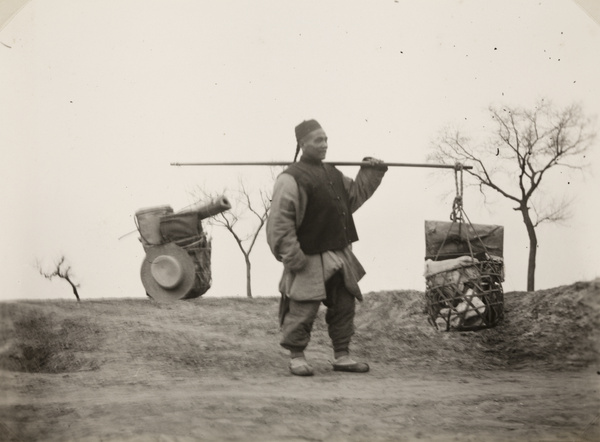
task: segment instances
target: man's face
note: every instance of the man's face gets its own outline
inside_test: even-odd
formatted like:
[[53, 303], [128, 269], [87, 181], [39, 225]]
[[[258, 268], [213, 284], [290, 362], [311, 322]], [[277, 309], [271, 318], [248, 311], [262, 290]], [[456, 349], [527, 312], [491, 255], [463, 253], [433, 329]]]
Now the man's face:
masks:
[[323, 129], [316, 129], [305, 136], [301, 141], [300, 145], [305, 156], [311, 159], [320, 160], [325, 160], [328, 145], [327, 142], [328, 140], [326, 134]]

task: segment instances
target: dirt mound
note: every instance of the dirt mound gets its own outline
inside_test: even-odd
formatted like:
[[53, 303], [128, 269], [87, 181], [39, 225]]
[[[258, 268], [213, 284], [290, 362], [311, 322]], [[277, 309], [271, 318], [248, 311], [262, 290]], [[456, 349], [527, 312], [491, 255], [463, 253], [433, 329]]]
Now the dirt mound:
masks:
[[[0, 368], [12, 371], [55, 373], [94, 370], [104, 364], [116, 364], [133, 359], [141, 365], [151, 365], [159, 369], [162, 364], [178, 369], [237, 371], [250, 368], [276, 367], [281, 365], [281, 352], [278, 347], [277, 298], [246, 299], [230, 298], [226, 299], [202, 299], [161, 305], [150, 300], [107, 300], [81, 302], [25, 302], [0, 305], [1, 326], [0, 331]], [[480, 369], [534, 367], [552, 369], [575, 369], [597, 364], [600, 352], [598, 333], [600, 322], [600, 279], [536, 292], [513, 292], [505, 294], [505, 321], [497, 327], [473, 332], [440, 331], [429, 325], [424, 309], [424, 293], [416, 291], [391, 291], [365, 294], [365, 301], [358, 306], [356, 320], [357, 333], [352, 346], [356, 354], [369, 360], [408, 368], [453, 367]], [[322, 353], [330, 350], [322, 308], [313, 333], [311, 348]]]
[[[278, 334], [276, 318], [277, 304], [273, 298], [252, 300], [240, 299], [201, 299], [165, 304], [155, 302], [149, 299], [133, 300], [128, 299], [85, 301], [80, 303], [64, 301], [22, 302], [0, 305], [0, 316], [3, 324], [0, 329], [0, 344], [5, 349], [0, 355], [0, 369], [25, 372], [60, 373], [94, 370], [105, 365], [114, 366], [133, 363], [156, 369], [179, 370], [239, 370], [245, 367], [264, 367], [264, 363], [279, 363], [263, 336]], [[243, 357], [248, 347], [254, 350]]]
[[476, 369], [495, 368], [520, 368], [524, 366], [553, 369], [581, 368], [598, 363], [600, 352], [600, 279], [588, 282], [579, 282], [572, 285], [534, 292], [511, 292], [504, 295], [505, 320], [499, 326], [474, 332], [439, 331], [428, 324], [424, 318], [425, 299], [423, 293], [412, 291], [393, 291], [367, 294], [356, 323], [361, 335], [370, 341], [385, 342], [386, 353], [378, 355], [383, 361], [395, 362], [408, 366], [425, 365], [470, 367]]
[[18, 371], [42, 373], [58, 373], [92, 369], [97, 368], [99, 361], [93, 357], [89, 358], [84, 356], [88, 352], [92, 352], [97, 346], [97, 337], [101, 332], [86, 316], [75, 318], [64, 317], [56, 312], [34, 305], [16, 303], [6, 305], [0, 308], [0, 316], [1, 320], [0, 335], [2, 350], [0, 354], [0, 368], [11, 371]]

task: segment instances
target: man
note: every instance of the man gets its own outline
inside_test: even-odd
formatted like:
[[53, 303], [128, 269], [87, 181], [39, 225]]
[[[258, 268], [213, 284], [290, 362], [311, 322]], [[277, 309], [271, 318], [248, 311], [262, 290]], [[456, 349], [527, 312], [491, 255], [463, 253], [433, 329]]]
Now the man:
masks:
[[[304, 351], [309, 342], [313, 324], [322, 301], [327, 307], [326, 320], [334, 352], [333, 370], [363, 373], [369, 371], [368, 363], [354, 361], [349, 354], [349, 344], [354, 331], [355, 300], [363, 301], [358, 282], [366, 273], [352, 251], [352, 243], [358, 239], [352, 215], [377, 189], [387, 169], [380, 160], [364, 158], [369, 164], [361, 167], [355, 180], [348, 178], [332, 165], [324, 163], [328, 146], [328, 140], [325, 132], [316, 120], [304, 121], [295, 128], [297, 147], [293, 164], [277, 177], [266, 227], [268, 243], [273, 254], [285, 266], [279, 287], [282, 296], [279, 317], [283, 335], [280, 345], [291, 352], [290, 369], [292, 374], [300, 376], [313, 376], [313, 369], [304, 356]], [[295, 161], [301, 149], [301, 160]]]

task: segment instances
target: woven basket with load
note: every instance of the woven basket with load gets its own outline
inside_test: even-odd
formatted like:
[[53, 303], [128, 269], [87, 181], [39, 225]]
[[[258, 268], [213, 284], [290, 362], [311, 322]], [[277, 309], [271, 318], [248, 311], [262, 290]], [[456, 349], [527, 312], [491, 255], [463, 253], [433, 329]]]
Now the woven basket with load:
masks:
[[428, 319], [433, 326], [450, 330], [474, 330], [493, 327], [502, 321], [504, 314], [503, 304], [504, 300], [502, 284], [504, 279], [503, 244], [504, 230], [502, 226], [473, 224], [469, 220], [462, 206], [462, 169], [458, 168], [455, 172], [457, 187], [457, 195], [454, 201], [451, 222], [425, 221], [426, 250], [425, 263], [426, 296]]
[[136, 225], [140, 234], [140, 240], [146, 254], [141, 267], [141, 280], [148, 296], [159, 301], [171, 301], [196, 298], [205, 294], [212, 285], [211, 260], [211, 241], [203, 230], [202, 220], [230, 209], [231, 205], [225, 197], [221, 196], [205, 204], [200, 203], [183, 211], [174, 213], [172, 208], [167, 205], [140, 209], [135, 214]]

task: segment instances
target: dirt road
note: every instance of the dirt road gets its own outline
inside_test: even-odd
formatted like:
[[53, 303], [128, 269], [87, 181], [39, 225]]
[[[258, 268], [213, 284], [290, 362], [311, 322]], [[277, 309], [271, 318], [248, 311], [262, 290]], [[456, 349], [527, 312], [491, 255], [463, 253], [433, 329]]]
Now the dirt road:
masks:
[[24, 303], [0, 304], [0, 441], [357, 441], [600, 441], [600, 380], [598, 358], [600, 283], [596, 282], [534, 294], [507, 296], [507, 320], [499, 327], [474, 333], [445, 333], [434, 330], [423, 318], [417, 296], [406, 292], [374, 294], [357, 311], [357, 332], [353, 346], [355, 357], [371, 362], [370, 374], [333, 373], [328, 361], [331, 351], [323, 318], [318, 319], [307, 355], [316, 370], [313, 378], [296, 378], [287, 371], [288, 355], [278, 346], [277, 300], [204, 299], [193, 303], [158, 304], [145, 300], [110, 300], [89, 302]]
[[600, 431], [596, 420], [600, 410], [599, 375], [589, 371], [574, 373], [521, 371], [489, 371], [470, 373], [454, 369], [444, 372], [427, 373], [405, 372], [384, 366], [373, 366], [370, 374], [362, 375], [332, 372], [324, 361], [316, 366], [316, 375], [311, 378], [292, 377], [283, 368], [279, 374], [218, 375], [199, 372], [197, 376], [177, 377], [149, 372], [143, 368], [110, 376], [85, 373], [54, 375], [35, 374], [35, 379], [24, 379], [22, 374], [4, 374], [2, 381], [14, 386], [2, 400], [2, 440], [13, 441], [45, 440], [66, 441], [184, 441], [207, 440], [270, 441], [406, 441], [421, 440], [444, 441], [485, 441], [600, 440]]

